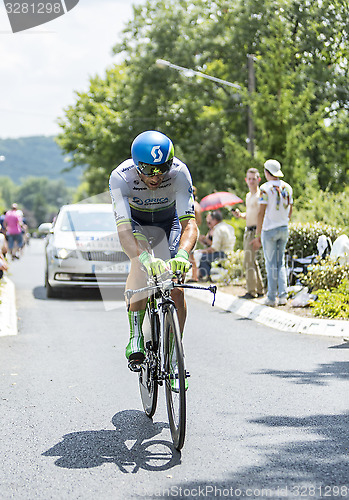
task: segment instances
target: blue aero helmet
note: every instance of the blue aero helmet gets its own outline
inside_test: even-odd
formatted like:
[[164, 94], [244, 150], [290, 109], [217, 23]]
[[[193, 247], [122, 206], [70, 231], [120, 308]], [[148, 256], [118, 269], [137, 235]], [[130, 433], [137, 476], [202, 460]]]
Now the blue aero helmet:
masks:
[[172, 165], [174, 154], [174, 147], [172, 141], [165, 135], [157, 131], [145, 131], [138, 135], [134, 140], [131, 147], [132, 158], [137, 168], [138, 172], [148, 176], [159, 175], [167, 173], [170, 169]]

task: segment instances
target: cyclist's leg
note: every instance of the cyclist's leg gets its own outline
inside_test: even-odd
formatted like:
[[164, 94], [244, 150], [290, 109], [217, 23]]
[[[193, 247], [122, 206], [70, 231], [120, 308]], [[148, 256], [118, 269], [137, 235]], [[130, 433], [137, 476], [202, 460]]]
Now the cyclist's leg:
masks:
[[[156, 255], [165, 260], [175, 257], [178, 251], [181, 234], [181, 226], [177, 214], [173, 218], [167, 222], [162, 224], [161, 226], [164, 232], [164, 236], [166, 236], [166, 251], [162, 250], [158, 247], [153, 249]], [[185, 299], [184, 298], [184, 290], [180, 288], [176, 288], [171, 291], [171, 296], [175, 303], [180, 327], [181, 335], [183, 335], [187, 312]]]
[[[135, 295], [127, 306], [130, 332], [129, 341], [126, 347], [125, 356], [130, 361], [138, 361], [138, 364], [143, 361], [145, 352], [142, 328], [147, 300], [147, 297], [138, 297]], [[131, 268], [126, 284], [126, 289], [134, 289], [143, 287], [146, 283], [144, 272], [141, 268], [139, 261], [137, 262], [138, 259], [132, 259]]]
[[184, 296], [184, 290], [181, 288], [174, 288], [171, 293], [171, 296], [175, 304], [177, 311], [178, 318], [180, 329], [181, 334], [183, 337], [183, 333], [187, 315], [187, 311], [186, 302]]
[[[177, 314], [180, 337], [182, 339], [187, 315], [187, 308], [183, 288], [174, 288], [171, 292], [171, 296], [175, 304]], [[174, 257], [178, 251], [179, 244], [181, 233], [181, 226], [177, 217], [173, 222], [170, 233], [168, 238], [171, 257]], [[179, 367], [179, 362], [177, 358], [178, 353], [175, 340], [171, 334], [169, 339], [170, 343], [169, 347], [170, 349], [170, 361], [172, 373], [178, 374], [179, 368], [184, 371], [184, 363], [183, 359], [180, 361], [181, 367]], [[172, 390], [177, 391], [178, 389], [178, 379], [176, 378], [171, 379], [171, 384]], [[188, 381], [185, 377], [185, 389], [188, 390]], [[183, 350], [182, 345], [180, 345], [181, 353], [181, 357], [183, 357]], [[185, 278], [183, 275], [183, 282]]]
[[[172, 298], [174, 301], [176, 306], [180, 329], [181, 335], [182, 337], [186, 320], [187, 312], [186, 302], [184, 296], [184, 290], [181, 288], [174, 288], [171, 293]], [[178, 251], [181, 234], [181, 226], [178, 217], [176, 216], [173, 221], [168, 235], [169, 248], [171, 257], [172, 258], [176, 255]]]
[[[143, 333], [142, 328], [145, 312], [147, 300], [147, 295], [135, 294], [127, 304], [128, 317], [130, 332], [129, 341], [126, 347], [125, 353], [126, 357], [129, 361], [130, 370], [139, 371], [139, 365], [144, 359], [145, 354]], [[138, 258], [131, 259], [131, 267], [129, 275], [126, 282], [126, 289], [136, 289], [144, 287], [146, 284], [146, 274]], [[137, 231], [133, 231], [139, 245], [145, 249], [147, 246], [147, 242], [143, 235]]]
[[181, 449], [184, 443], [186, 422], [186, 394], [187, 382], [184, 361], [184, 356], [176, 311], [173, 306], [169, 306], [165, 313], [164, 324], [164, 365], [165, 371], [169, 376], [166, 380], [165, 387], [168, 415], [173, 442], [177, 450]]

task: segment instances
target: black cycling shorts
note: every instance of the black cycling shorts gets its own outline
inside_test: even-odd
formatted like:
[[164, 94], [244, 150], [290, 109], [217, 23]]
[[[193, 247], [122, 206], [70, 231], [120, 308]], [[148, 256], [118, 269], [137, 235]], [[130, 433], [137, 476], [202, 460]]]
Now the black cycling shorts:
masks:
[[132, 214], [131, 222], [134, 235], [138, 240], [146, 239], [153, 250], [156, 257], [166, 260], [172, 258], [177, 254], [181, 235], [181, 225], [177, 214], [176, 212], [174, 217], [163, 221], [151, 222], [147, 221], [147, 222], [141, 220], [134, 214]]

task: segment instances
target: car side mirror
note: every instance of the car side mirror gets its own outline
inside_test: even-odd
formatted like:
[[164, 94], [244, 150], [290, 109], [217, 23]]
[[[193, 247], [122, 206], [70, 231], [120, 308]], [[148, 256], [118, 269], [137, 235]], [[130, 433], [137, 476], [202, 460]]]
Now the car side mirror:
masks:
[[38, 228], [38, 232], [44, 234], [48, 234], [53, 232], [53, 224], [51, 223], [41, 223]]

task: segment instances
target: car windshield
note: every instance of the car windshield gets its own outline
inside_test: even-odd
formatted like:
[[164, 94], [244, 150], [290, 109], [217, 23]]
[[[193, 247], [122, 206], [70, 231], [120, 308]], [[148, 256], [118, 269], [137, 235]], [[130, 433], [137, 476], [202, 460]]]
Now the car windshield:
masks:
[[90, 212], [74, 210], [72, 211], [65, 211], [60, 219], [58, 226], [58, 229], [62, 231], [102, 231], [115, 232], [116, 228], [114, 216], [113, 212]]

